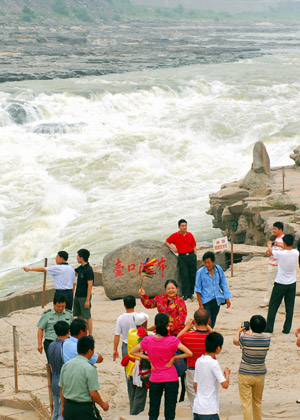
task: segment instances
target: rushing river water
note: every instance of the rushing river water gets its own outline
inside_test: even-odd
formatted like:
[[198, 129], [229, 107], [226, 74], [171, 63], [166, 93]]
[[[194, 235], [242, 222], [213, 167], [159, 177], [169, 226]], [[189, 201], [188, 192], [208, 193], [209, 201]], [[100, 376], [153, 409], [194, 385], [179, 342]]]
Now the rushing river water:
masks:
[[300, 58], [299, 51], [282, 51], [279, 46], [278, 50], [269, 54], [228, 63], [216, 63], [158, 69], [75, 79], [5, 83], [0, 86], [0, 170], [1, 176], [0, 223], [0, 296], [21, 288], [41, 282], [41, 274], [25, 274], [21, 269], [5, 272], [3, 270], [33, 263], [45, 257], [54, 257], [57, 250], [66, 249], [73, 257], [81, 246], [91, 250], [91, 262], [101, 261], [105, 253], [134, 239], [157, 239], [162, 241], [177, 228], [177, 220], [182, 217], [188, 219], [188, 226], [199, 243], [209, 243], [221, 233], [212, 227], [211, 217], [206, 214], [209, 204], [209, 194], [219, 189], [222, 183], [242, 178], [251, 167], [253, 144], [260, 139], [265, 142], [273, 166], [292, 164], [289, 155], [294, 147], [300, 145], [300, 82], [299, 78]]

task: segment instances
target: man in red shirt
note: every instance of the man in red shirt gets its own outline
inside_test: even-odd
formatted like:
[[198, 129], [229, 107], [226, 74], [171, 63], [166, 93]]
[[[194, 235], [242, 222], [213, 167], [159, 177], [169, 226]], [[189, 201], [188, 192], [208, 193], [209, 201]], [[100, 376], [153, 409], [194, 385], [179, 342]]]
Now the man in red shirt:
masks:
[[193, 408], [194, 398], [195, 397], [194, 382], [195, 364], [198, 358], [202, 356], [206, 351], [205, 342], [206, 336], [213, 330], [209, 325], [209, 319], [208, 312], [204, 309], [198, 309], [194, 314], [194, 318], [188, 320], [185, 327], [177, 336], [180, 340], [193, 354], [193, 356], [187, 358], [187, 369], [185, 379], [185, 384], [188, 397], [191, 406], [191, 410]]
[[180, 219], [178, 223], [179, 231], [169, 236], [165, 242], [165, 245], [169, 248], [175, 253], [179, 253], [178, 260], [179, 270], [182, 287], [183, 296], [184, 300], [190, 299], [193, 300], [196, 273], [197, 269], [197, 255], [196, 242], [193, 235], [189, 232], [187, 232], [187, 223], [185, 219]]

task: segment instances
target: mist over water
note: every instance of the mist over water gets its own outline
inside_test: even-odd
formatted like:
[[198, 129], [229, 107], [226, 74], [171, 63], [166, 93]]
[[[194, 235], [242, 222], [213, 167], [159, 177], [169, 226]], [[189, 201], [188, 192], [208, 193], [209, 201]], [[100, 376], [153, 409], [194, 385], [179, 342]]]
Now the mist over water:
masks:
[[[264, 141], [271, 159], [271, 166], [292, 164], [289, 155], [294, 147], [300, 144], [300, 109], [299, 54], [289, 53], [270, 55], [228, 63], [221, 63], [144, 71], [77, 79], [7, 83], [1, 85], [0, 100], [0, 241], [1, 247], [0, 270], [26, 265], [46, 257], [54, 257], [59, 249], [65, 249], [73, 256], [80, 247], [87, 247], [91, 252], [91, 262], [101, 261], [104, 255], [115, 248], [135, 239], [155, 239], [164, 241], [166, 237], [177, 229], [177, 220], [182, 217], [188, 219], [188, 227], [199, 243], [209, 243], [221, 233], [212, 227], [211, 217], [205, 214], [209, 206], [209, 194], [219, 189], [222, 183], [242, 178], [251, 167], [253, 144], [259, 140]], [[29, 285], [42, 283], [42, 276], [18, 270], [3, 274], [0, 278], [0, 296]]]

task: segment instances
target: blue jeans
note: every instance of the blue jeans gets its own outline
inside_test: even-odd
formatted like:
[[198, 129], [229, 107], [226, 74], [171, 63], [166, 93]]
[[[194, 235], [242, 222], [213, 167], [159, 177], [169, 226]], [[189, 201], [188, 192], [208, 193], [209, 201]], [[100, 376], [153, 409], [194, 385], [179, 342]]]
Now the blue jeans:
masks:
[[212, 414], [206, 415], [193, 413], [194, 417], [194, 420], [219, 420], [219, 415], [217, 414]]
[[53, 413], [52, 416], [52, 420], [63, 420], [62, 416], [61, 415], [61, 403], [60, 396], [55, 396], [57, 395], [52, 394], [54, 405]]

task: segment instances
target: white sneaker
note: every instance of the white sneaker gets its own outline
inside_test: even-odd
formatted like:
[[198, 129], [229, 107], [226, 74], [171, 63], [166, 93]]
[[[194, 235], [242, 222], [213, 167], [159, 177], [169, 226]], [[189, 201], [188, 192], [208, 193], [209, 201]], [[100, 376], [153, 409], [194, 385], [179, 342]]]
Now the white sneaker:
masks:
[[262, 309], [263, 308], [270, 306], [269, 305], [269, 303], [268, 302], [264, 302], [259, 305]]

